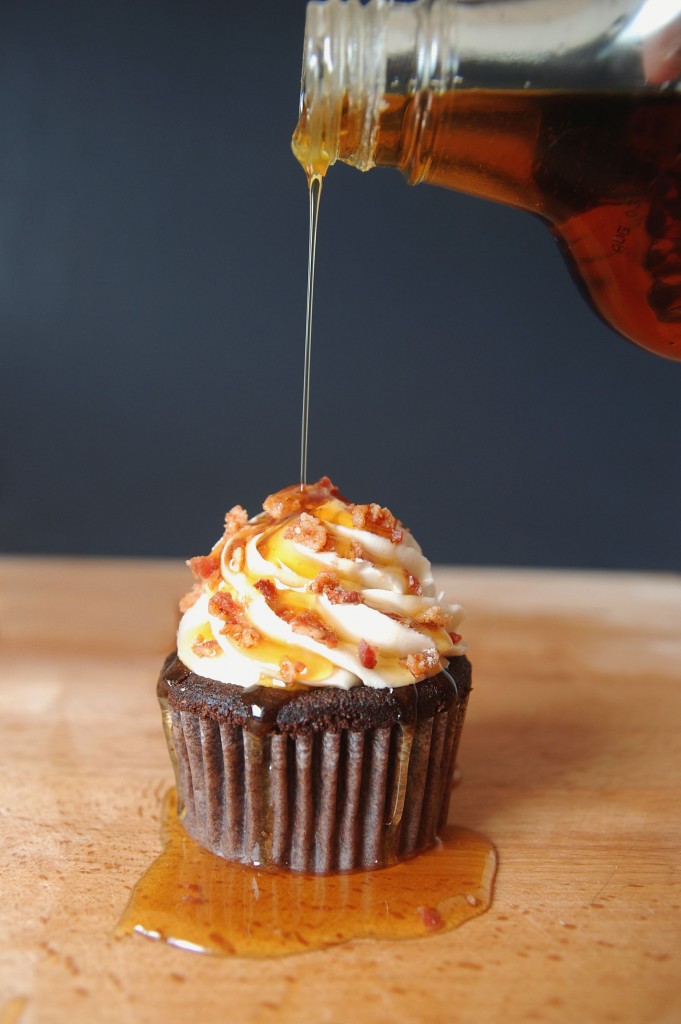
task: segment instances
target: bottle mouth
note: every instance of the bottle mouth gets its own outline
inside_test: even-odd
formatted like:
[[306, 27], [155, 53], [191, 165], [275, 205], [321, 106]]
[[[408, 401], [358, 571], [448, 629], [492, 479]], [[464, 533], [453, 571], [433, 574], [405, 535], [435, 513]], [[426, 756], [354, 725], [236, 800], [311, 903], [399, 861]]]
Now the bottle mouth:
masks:
[[332, 31], [335, 18], [328, 2], [312, 2], [307, 4], [300, 93], [299, 118], [292, 142], [295, 155], [303, 166], [309, 178], [316, 174], [324, 174], [330, 164], [334, 163], [338, 157], [342, 95], [338, 72], [339, 64], [338, 55], [334, 51], [338, 49], [338, 38]]
[[[364, 171], [374, 166], [373, 153], [385, 78], [386, 54], [383, 36], [385, 0], [369, 0], [365, 5], [358, 0], [310, 0], [307, 6], [301, 82], [299, 121], [293, 139], [294, 152], [309, 176], [323, 174], [339, 157]], [[353, 125], [352, 139], [346, 137], [347, 127]]]

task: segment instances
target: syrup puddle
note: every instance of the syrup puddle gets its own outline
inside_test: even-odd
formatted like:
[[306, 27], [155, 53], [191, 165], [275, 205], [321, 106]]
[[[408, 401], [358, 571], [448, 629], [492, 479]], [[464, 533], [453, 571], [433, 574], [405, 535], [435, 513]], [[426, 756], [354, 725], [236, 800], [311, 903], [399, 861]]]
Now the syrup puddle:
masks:
[[465, 828], [446, 826], [440, 845], [401, 864], [377, 870], [321, 876], [255, 869], [229, 862], [206, 851], [187, 835], [178, 819], [176, 794], [173, 788], [164, 800], [162, 835], [166, 848], [137, 883], [114, 934], [118, 937], [136, 932], [184, 949], [223, 956], [276, 957], [329, 947], [359, 938], [408, 939], [452, 930], [485, 912], [490, 907], [496, 864], [496, 850], [486, 838]]

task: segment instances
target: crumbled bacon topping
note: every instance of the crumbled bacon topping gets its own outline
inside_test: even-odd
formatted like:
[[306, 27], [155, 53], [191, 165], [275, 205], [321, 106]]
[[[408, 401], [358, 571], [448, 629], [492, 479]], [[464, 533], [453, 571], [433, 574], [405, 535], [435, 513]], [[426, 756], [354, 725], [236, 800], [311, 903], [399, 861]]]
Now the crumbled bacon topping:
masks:
[[376, 503], [351, 505], [351, 513], [353, 526], [386, 537], [396, 544], [401, 543], [404, 531], [401, 522], [386, 508], [380, 506]]
[[375, 648], [367, 643], [365, 640], [361, 639], [358, 645], [358, 654], [361, 665], [368, 669], [375, 669], [377, 662], [377, 656]]
[[277, 589], [274, 583], [271, 579], [263, 577], [258, 580], [254, 585], [257, 590], [262, 594], [268, 604], [272, 604], [275, 600], [277, 595]]
[[316, 641], [330, 648], [336, 647], [338, 642], [337, 635], [333, 629], [325, 624], [321, 618], [314, 612], [305, 610], [287, 618], [294, 633], [307, 636]]
[[183, 614], [196, 604], [197, 601], [204, 591], [202, 585], [198, 583], [195, 583], [189, 592], [186, 593], [181, 599], [179, 603], [179, 611]]
[[416, 616], [416, 622], [420, 624], [433, 626], [446, 629], [453, 624], [454, 617], [451, 613], [444, 610], [438, 605], [434, 605], [422, 612]]
[[444, 921], [438, 909], [435, 907], [422, 906], [417, 908], [422, 920], [424, 927], [430, 932], [438, 930], [443, 927]]
[[308, 513], [302, 512], [298, 517], [283, 533], [284, 538], [304, 546], [315, 552], [320, 552], [326, 547], [329, 535], [327, 530], [323, 523]]
[[305, 675], [307, 671], [307, 667], [305, 663], [301, 661], [293, 661], [289, 658], [285, 656], [281, 660], [279, 664], [279, 675], [283, 682], [290, 684], [296, 682], [300, 677]]
[[462, 635], [450, 630], [448, 634], [451, 640], [453, 645], [459, 645], [462, 641]]
[[417, 576], [409, 572], [405, 571], [405, 577], [406, 581], [407, 593], [419, 596], [422, 596], [422, 587], [420, 581]]
[[[198, 581], [205, 584], [208, 589], [217, 587], [221, 576], [221, 555], [227, 541], [238, 533], [248, 520], [247, 512], [238, 504], [228, 511], [225, 516], [225, 528], [223, 536], [216, 544], [208, 555], [195, 557], [188, 560], [187, 564]], [[232, 571], [239, 572], [243, 565], [243, 546], [239, 555], [239, 548], [235, 548], [231, 556], [233, 563], [229, 565]]]
[[400, 659], [400, 664], [404, 665], [417, 681], [436, 673], [435, 672], [439, 667], [440, 656], [436, 649], [428, 649], [407, 656], [407, 657]]
[[260, 634], [249, 622], [242, 608], [227, 591], [217, 591], [210, 599], [208, 607], [209, 613], [221, 619], [224, 624], [221, 632], [240, 645], [247, 648], [256, 646], [261, 640]]
[[319, 506], [331, 497], [335, 497], [342, 501], [346, 501], [328, 477], [323, 477], [315, 483], [302, 486], [294, 485], [283, 489], [268, 496], [263, 504], [263, 508], [268, 515], [275, 520], [280, 520], [301, 511]]
[[225, 540], [229, 539], [235, 535], [248, 521], [248, 515], [241, 505], [235, 505], [226, 513], [224, 523], [225, 528], [224, 535]]
[[263, 509], [273, 520], [279, 520], [289, 515], [296, 513], [303, 507], [302, 502], [302, 493], [298, 487], [291, 487], [268, 496], [263, 503]]
[[203, 556], [197, 556], [188, 560], [187, 564], [199, 582], [204, 582], [209, 584], [219, 578], [220, 572], [220, 555], [218, 550], [214, 549], [210, 554]]
[[191, 651], [199, 657], [216, 657], [220, 652], [220, 644], [213, 638], [206, 638], [201, 634], [199, 634], [196, 641], [192, 645]]
[[329, 477], [325, 475], [318, 480], [315, 484], [311, 485], [312, 493], [322, 492], [326, 495], [327, 494], [339, 500], [345, 504], [350, 504], [348, 500], [342, 495], [337, 486], [333, 484]]
[[322, 570], [308, 586], [308, 590], [313, 593], [322, 594], [333, 604], [357, 604], [365, 602], [363, 595], [357, 591], [347, 589], [341, 586], [338, 576], [335, 572]]
[[367, 556], [360, 544], [355, 541], [351, 541], [349, 549], [349, 559], [357, 561], [366, 560]]
[[313, 593], [324, 593], [326, 589], [336, 588], [339, 584], [339, 578], [336, 572], [329, 570], [324, 570], [319, 572], [308, 586], [308, 590]]

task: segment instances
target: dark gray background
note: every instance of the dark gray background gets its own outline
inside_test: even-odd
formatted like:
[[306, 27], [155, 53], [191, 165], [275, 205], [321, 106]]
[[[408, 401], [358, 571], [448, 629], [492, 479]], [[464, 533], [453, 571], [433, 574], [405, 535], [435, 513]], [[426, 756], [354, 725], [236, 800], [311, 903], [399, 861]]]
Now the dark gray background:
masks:
[[[304, 0], [120, 2], [3, 0], [0, 6], [0, 551], [185, 556], [207, 549], [219, 533], [223, 510], [238, 501], [254, 512], [267, 492], [294, 481], [298, 470], [307, 232], [307, 185], [288, 148], [296, 117]], [[397, 173], [335, 167], [327, 179], [321, 213], [313, 366], [310, 476], [328, 473], [354, 500], [386, 503], [414, 530], [432, 559], [442, 562], [681, 569], [680, 367], [631, 347], [598, 321], [579, 296], [545, 227], [526, 214], [427, 187], [408, 188]]]

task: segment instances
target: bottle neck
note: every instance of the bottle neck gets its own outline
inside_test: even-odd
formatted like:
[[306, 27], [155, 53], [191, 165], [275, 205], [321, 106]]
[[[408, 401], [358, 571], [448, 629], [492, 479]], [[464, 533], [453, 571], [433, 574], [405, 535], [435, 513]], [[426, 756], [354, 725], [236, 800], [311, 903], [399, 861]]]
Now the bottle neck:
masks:
[[[293, 141], [294, 152], [309, 174], [323, 174], [338, 158], [365, 171], [375, 165], [379, 120], [389, 96], [428, 96], [456, 89], [635, 90], [654, 84], [656, 88], [674, 86], [681, 75], [678, 40], [681, 35], [681, 3], [677, 0], [503, 0], [483, 0], [473, 3], [462, 0], [369, 0], [364, 6], [357, 0], [310, 0], [307, 10], [299, 121]], [[646, 60], [662, 46], [664, 59]]]

